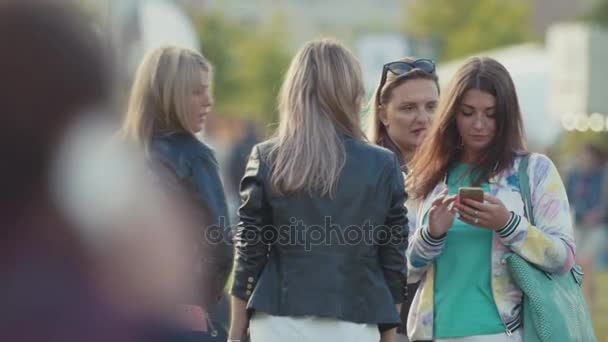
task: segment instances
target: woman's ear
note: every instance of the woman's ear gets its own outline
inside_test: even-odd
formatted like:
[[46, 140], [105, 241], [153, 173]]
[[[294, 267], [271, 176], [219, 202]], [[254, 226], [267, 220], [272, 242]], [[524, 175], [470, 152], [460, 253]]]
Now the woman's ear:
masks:
[[379, 107], [378, 105], [378, 116], [381, 123], [386, 127], [388, 127], [389, 124], [387, 112], [385, 106], [380, 105]]

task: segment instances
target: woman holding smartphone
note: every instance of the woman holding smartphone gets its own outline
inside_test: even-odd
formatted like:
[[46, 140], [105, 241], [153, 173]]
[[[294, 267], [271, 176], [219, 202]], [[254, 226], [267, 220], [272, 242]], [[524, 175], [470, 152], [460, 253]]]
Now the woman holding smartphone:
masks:
[[[542, 270], [552, 273], [562, 273], [573, 267], [575, 250], [568, 201], [561, 178], [551, 160], [540, 154], [531, 154], [528, 170], [535, 224], [531, 225], [525, 216], [523, 200], [519, 191], [518, 166], [523, 156], [527, 155], [521, 114], [513, 82], [507, 70], [494, 59], [474, 57], [468, 60], [457, 72], [440, 102], [430, 131], [412, 161], [406, 184], [415, 205], [410, 206], [411, 214], [408, 256], [408, 283], [421, 282], [414, 299], [408, 319], [408, 334], [411, 341], [521, 341], [521, 307], [522, 293], [510, 277], [504, 258], [511, 253], [516, 253]], [[461, 187], [476, 187], [483, 191], [483, 198], [472, 199], [480, 190], [464, 190], [461, 198], [457, 194]]]

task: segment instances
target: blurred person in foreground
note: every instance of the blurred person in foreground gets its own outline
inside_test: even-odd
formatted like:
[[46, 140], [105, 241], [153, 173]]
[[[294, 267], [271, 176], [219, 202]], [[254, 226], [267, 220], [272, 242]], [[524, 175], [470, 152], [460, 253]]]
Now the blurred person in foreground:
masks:
[[103, 114], [110, 94], [110, 69], [103, 57], [108, 55], [82, 14], [65, 2], [20, 0], [0, 2], [0, 76], [1, 127], [0, 142], [3, 159], [0, 174], [0, 217], [4, 237], [0, 241], [0, 341], [167, 341], [172, 324], [165, 319], [172, 302], [189, 292], [189, 275], [181, 252], [188, 238], [174, 227], [188, 226], [181, 209], [171, 201], [165, 201], [149, 186], [143, 163], [137, 163], [137, 155], [111, 144], [113, 131]]
[[602, 252], [606, 248], [608, 215], [608, 171], [606, 167], [602, 150], [596, 145], [589, 143], [583, 145], [577, 157], [578, 162], [568, 175], [566, 179], [566, 187], [573, 215], [575, 239], [578, 251], [577, 261], [583, 269], [584, 273], [583, 291], [586, 301], [590, 307], [594, 305], [594, 280], [593, 276], [597, 261]]
[[[400, 60], [387, 63], [383, 67], [379, 83], [370, 102], [369, 131], [368, 136], [371, 142], [388, 149], [397, 155], [403, 173], [407, 178], [408, 166], [417, 148], [422, 142], [430, 125], [432, 116], [437, 106], [440, 90], [434, 62], [428, 59], [418, 59], [407, 57]], [[399, 338], [407, 339], [406, 321], [413, 297], [417, 289], [418, 284], [408, 284], [406, 290], [406, 299], [401, 309], [401, 325], [398, 330]]]
[[406, 231], [405, 193], [397, 156], [387, 150], [368, 143], [360, 127], [359, 118], [363, 89], [360, 66], [353, 54], [334, 40], [315, 40], [305, 44], [295, 56], [288, 70], [279, 95], [280, 121], [276, 137], [254, 146], [241, 185], [242, 204], [239, 211], [240, 222], [235, 233], [235, 264], [232, 291], [232, 322], [229, 341], [245, 341], [248, 325], [252, 342], [295, 341], [393, 341], [399, 321], [398, 308], [404, 300]]
[[[532, 208], [536, 226], [529, 223], [524, 211], [524, 202], [519, 189], [518, 165], [527, 153], [521, 113], [513, 81], [503, 65], [489, 57], [472, 57], [459, 68], [441, 99], [430, 131], [413, 158], [406, 186], [414, 205], [407, 208], [412, 211], [408, 252], [408, 282], [420, 282], [408, 318], [408, 332], [410, 341], [456, 341], [467, 342], [522, 341], [522, 293], [511, 277], [504, 258], [511, 253], [517, 254], [544, 271], [551, 273], [565, 273], [574, 265], [575, 248], [566, 191], [556, 168], [550, 159], [540, 154], [531, 154], [528, 169]], [[480, 187], [484, 193], [481, 201], [458, 197], [459, 187]]]
[[212, 105], [210, 90], [211, 74], [211, 65], [200, 53], [176, 46], [164, 46], [150, 52], [144, 59], [137, 70], [121, 132], [124, 138], [140, 146], [159, 176], [162, 188], [168, 188], [182, 192], [196, 211], [195, 221], [200, 225], [193, 248], [200, 254], [194, 262], [201, 265], [198, 272], [200, 293], [179, 308], [187, 312], [199, 312], [201, 322], [185, 329], [200, 332], [201, 337], [215, 337], [221, 327], [207, 326], [211, 322], [206, 318], [207, 313], [214, 309], [224, 289], [232, 264], [232, 245], [226, 199], [220, 178], [218, 164], [211, 148], [197, 138], [195, 134], [203, 129]]

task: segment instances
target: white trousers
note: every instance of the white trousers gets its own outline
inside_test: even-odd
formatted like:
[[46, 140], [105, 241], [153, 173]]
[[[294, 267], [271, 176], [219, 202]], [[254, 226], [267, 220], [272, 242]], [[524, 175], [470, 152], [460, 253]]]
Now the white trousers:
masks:
[[488, 335], [481, 335], [475, 336], [454, 338], [436, 339], [435, 342], [522, 342], [523, 340], [522, 335], [523, 329], [521, 328], [513, 332], [511, 336], [509, 336], [505, 333], [496, 334]]
[[381, 339], [377, 324], [360, 324], [328, 318], [310, 317], [291, 317], [273, 316], [259, 312], [255, 312], [252, 318], [249, 326], [251, 342], [337, 342], [341, 341], [356, 342], [377, 342]]

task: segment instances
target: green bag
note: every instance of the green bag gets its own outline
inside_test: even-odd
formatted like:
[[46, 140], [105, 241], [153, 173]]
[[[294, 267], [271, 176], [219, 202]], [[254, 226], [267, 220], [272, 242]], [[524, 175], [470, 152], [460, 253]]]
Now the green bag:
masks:
[[[523, 293], [523, 305], [522, 309], [523, 321], [523, 342], [572, 342], [576, 341], [585, 342], [592, 342], [596, 341], [589, 312], [580, 288], [583, 274], [579, 266], [575, 265], [570, 271], [564, 274], [550, 274], [539, 269], [516, 254], [512, 254], [507, 259], [508, 268], [514, 281]], [[524, 201], [526, 215], [533, 226], [534, 222], [529, 186], [529, 179], [527, 171], [529, 160], [529, 154], [522, 159], [518, 171], [521, 194]]]

